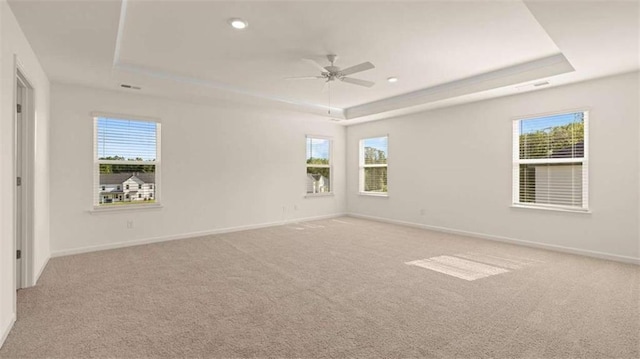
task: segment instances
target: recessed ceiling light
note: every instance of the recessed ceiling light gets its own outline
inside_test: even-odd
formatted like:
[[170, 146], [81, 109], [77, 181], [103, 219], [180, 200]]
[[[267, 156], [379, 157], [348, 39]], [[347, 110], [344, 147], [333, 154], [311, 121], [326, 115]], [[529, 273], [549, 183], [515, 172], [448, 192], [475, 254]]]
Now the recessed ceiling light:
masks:
[[394, 83], [398, 81], [398, 78], [396, 77], [391, 77], [387, 78], [387, 81], [390, 83]]
[[245, 29], [248, 25], [248, 23], [246, 21], [239, 18], [233, 18], [229, 20], [229, 23], [233, 28], [238, 29]]

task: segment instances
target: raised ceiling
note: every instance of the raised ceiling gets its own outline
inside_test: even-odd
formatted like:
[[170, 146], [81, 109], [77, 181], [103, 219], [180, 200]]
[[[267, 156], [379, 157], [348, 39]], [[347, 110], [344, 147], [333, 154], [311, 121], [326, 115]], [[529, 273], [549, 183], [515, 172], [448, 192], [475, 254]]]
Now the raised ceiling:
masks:
[[[192, 97], [242, 101], [292, 109], [312, 114], [358, 122], [412, 112], [421, 109], [503, 95], [530, 89], [522, 86], [544, 80], [556, 85], [638, 69], [638, 4], [634, 2], [533, 2], [509, 1], [441, 2], [289, 2], [145, 1], [10, 1], [11, 6], [51, 80], [114, 89], [124, 82], [140, 86], [143, 93], [177, 98]], [[327, 66], [326, 54], [338, 54], [337, 66], [345, 67], [370, 60], [376, 68], [352, 76], [377, 82], [371, 89], [338, 82], [332, 84], [330, 92], [322, 92], [323, 80], [287, 81], [284, 77], [316, 75], [318, 71], [301, 58], [311, 58]], [[226, 21], [235, 16], [249, 21], [249, 27], [240, 31], [231, 28]], [[386, 81], [391, 75], [400, 80], [393, 84]]]

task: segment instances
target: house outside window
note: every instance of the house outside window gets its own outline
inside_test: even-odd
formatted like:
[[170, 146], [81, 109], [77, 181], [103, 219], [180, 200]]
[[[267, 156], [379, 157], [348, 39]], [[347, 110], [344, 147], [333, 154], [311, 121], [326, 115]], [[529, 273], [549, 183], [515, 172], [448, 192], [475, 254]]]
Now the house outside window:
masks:
[[359, 190], [361, 194], [369, 194], [386, 196], [388, 192], [387, 174], [388, 172], [388, 135], [382, 137], [368, 138], [360, 140], [359, 145]]
[[158, 183], [160, 172], [160, 124], [152, 121], [145, 121], [108, 117], [94, 116], [94, 175], [95, 179], [94, 207], [105, 207], [119, 205], [126, 205], [157, 203], [160, 196]]
[[332, 193], [331, 183], [332, 179], [332, 139], [316, 136], [306, 136], [306, 191], [307, 195], [315, 195], [328, 194]]
[[517, 206], [588, 211], [588, 112], [581, 111], [547, 116], [515, 120], [513, 126], [513, 204]]

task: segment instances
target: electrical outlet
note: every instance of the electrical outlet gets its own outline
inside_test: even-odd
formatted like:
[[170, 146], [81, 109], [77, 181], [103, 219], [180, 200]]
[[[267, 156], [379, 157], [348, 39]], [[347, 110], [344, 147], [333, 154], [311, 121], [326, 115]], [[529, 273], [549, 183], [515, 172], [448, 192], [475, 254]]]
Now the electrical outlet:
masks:
[[127, 224], [127, 229], [132, 229], [134, 228], [134, 224], [133, 220], [127, 220], [126, 226]]
[[293, 208], [296, 212], [298, 210], [298, 206], [296, 205], [294, 205]]
[[420, 215], [423, 216], [427, 213], [426, 212], [425, 209], [420, 209]]

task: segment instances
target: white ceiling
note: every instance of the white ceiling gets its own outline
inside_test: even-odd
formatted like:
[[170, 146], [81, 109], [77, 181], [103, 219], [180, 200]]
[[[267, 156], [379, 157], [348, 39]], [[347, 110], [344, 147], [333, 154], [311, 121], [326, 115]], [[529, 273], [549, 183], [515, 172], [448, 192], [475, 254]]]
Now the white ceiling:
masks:
[[[223, 99], [292, 109], [312, 114], [349, 120], [348, 124], [535, 89], [515, 87], [545, 80], [552, 86], [639, 69], [639, 2], [526, 1], [422, 2], [376, 2], [354, 1], [333, 2], [109, 1], [28, 1], [10, 0], [10, 5], [51, 80], [114, 89], [123, 83], [141, 86], [141, 93], [199, 100]], [[330, 94], [322, 92], [323, 80], [287, 81], [284, 77], [317, 75], [319, 71], [300, 59], [311, 58], [324, 65], [328, 65], [325, 54], [338, 54], [337, 66], [346, 67], [366, 61], [372, 62], [377, 68], [351, 76], [377, 82], [373, 88], [366, 88], [338, 82], [331, 85], [331, 114], [327, 114]], [[249, 21], [249, 28], [240, 31], [232, 29], [226, 21], [234, 16]], [[400, 80], [392, 85], [385, 80], [392, 75]]]

